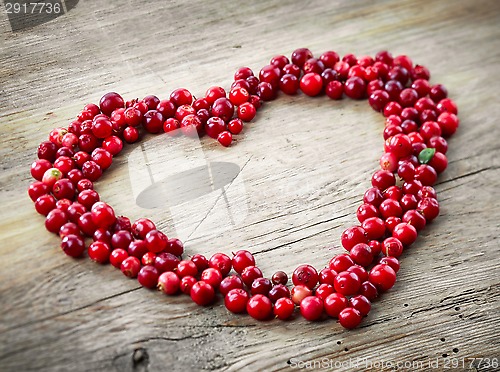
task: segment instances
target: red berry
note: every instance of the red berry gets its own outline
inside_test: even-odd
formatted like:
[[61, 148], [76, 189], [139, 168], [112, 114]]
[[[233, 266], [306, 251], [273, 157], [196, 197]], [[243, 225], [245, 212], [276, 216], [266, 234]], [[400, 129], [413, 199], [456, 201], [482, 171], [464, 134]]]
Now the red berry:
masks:
[[251, 253], [249, 251], [245, 250], [238, 250], [234, 255], [232, 259], [232, 266], [237, 273], [241, 274], [246, 267], [251, 266], [255, 266], [255, 259]]
[[85, 245], [84, 241], [81, 236], [70, 234], [63, 237], [61, 244], [61, 248], [68, 256], [76, 258], [82, 256], [85, 249]]
[[313, 289], [319, 281], [319, 277], [317, 272], [315, 268], [310, 265], [301, 265], [295, 269], [292, 276], [292, 281], [295, 286], [300, 285], [304, 285], [310, 289]]
[[351, 307], [347, 307], [338, 314], [339, 322], [343, 327], [347, 329], [351, 329], [355, 328], [360, 324], [362, 320], [362, 316], [360, 312], [357, 310]]
[[338, 273], [343, 272], [341, 271], [346, 271], [347, 269], [355, 264], [352, 258], [347, 254], [341, 254], [332, 258], [329, 263], [329, 268], [334, 271]]
[[52, 210], [56, 208], [56, 199], [51, 195], [47, 194], [39, 196], [35, 202], [35, 208], [38, 213], [47, 216]]
[[378, 264], [371, 269], [369, 275], [369, 281], [376, 286], [378, 290], [386, 291], [393, 287], [396, 281], [396, 272], [388, 265], [382, 264]]
[[301, 301], [305, 298], [312, 295], [313, 294], [312, 290], [307, 287], [304, 285], [297, 285], [292, 288], [290, 295], [291, 293], [291, 298], [293, 302], [297, 305], [300, 305]]
[[[372, 263], [373, 259], [373, 255], [371, 249], [369, 245], [364, 243], [358, 243], [350, 250], [350, 255], [355, 263], [361, 266], [366, 267]], [[385, 225], [383, 225], [384, 231], [385, 233]]]
[[219, 269], [213, 268], [206, 268], [201, 274], [201, 280], [211, 285], [214, 289], [218, 288], [222, 281], [223, 277]]
[[[358, 226], [354, 226], [347, 229], [342, 233], [341, 238], [341, 243], [344, 248], [349, 252], [356, 244], [361, 243], [368, 243], [368, 239], [366, 235], [366, 231], [362, 227]], [[334, 268], [337, 272], [340, 272]]]
[[337, 275], [334, 282], [335, 291], [344, 295], [353, 295], [357, 293], [361, 285], [361, 281], [357, 275], [351, 272], [342, 272]]
[[111, 264], [116, 268], [120, 268], [124, 260], [129, 257], [129, 256], [126, 250], [122, 249], [116, 249], [112, 251], [109, 259]]
[[358, 310], [361, 315], [364, 316], [368, 315], [371, 309], [371, 305], [370, 301], [364, 296], [362, 295], [359, 295], [352, 297], [349, 301], [350, 306], [355, 309]]
[[274, 314], [278, 319], [282, 320], [286, 320], [290, 318], [294, 312], [295, 306], [293, 302], [290, 298], [279, 298], [276, 302], [274, 308]]
[[301, 314], [306, 320], [313, 321], [317, 320], [322, 316], [323, 312], [323, 301], [319, 297], [315, 296], [308, 296], [301, 301], [300, 306], [300, 310]]
[[[158, 270], [161, 273], [168, 271], [173, 271], [177, 268], [180, 261], [179, 258], [167, 252], [161, 252], [156, 255], [155, 261], [154, 265]], [[130, 247], [129, 249], [129, 254], [130, 252]]]
[[200, 254], [194, 254], [191, 259], [195, 264], [196, 265], [199, 272], [201, 272], [207, 268], [209, 267], [208, 260], [206, 257]]
[[141, 264], [138, 258], [136, 257], [131, 256], [123, 260], [121, 265], [120, 268], [124, 275], [130, 278], [136, 278], [141, 268]]
[[57, 209], [52, 209], [47, 215], [45, 222], [45, 226], [48, 231], [53, 233], [58, 234], [60, 229], [64, 224], [68, 222], [68, 218], [66, 213], [65, 212], [61, 210], [56, 208]]
[[362, 78], [356, 76], [352, 76], [354, 77], [351, 77], [345, 82], [344, 87], [344, 92], [349, 98], [356, 99], [361, 99], [365, 96], [366, 90], [366, 84]]
[[198, 269], [194, 262], [190, 260], [182, 260], [184, 261], [180, 261], [177, 267], [177, 275], [181, 278], [185, 277], [186, 276], [191, 276], [195, 277], [198, 273]]
[[272, 302], [276, 302], [279, 299], [284, 297], [288, 298], [292, 297], [290, 291], [285, 285], [281, 284], [277, 284], [272, 287], [269, 291], [268, 296]]
[[316, 96], [321, 93], [323, 86], [322, 77], [317, 73], [306, 73], [300, 80], [300, 89], [307, 95], [312, 97]]
[[327, 284], [321, 284], [315, 291], [315, 296], [319, 297], [320, 299], [324, 301], [329, 295], [335, 292], [333, 285]]
[[173, 91], [170, 96], [170, 101], [176, 105], [177, 106], [185, 105], [189, 105], [191, 104], [193, 99], [192, 95], [188, 90], [183, 88], [180, 88]]
[[143, 266], [140, 270], [137, 276], [137, 278], [139, 282], [143, 287], [151, 289], [156, 288], [158, 283], [159, 273], [157, 269], [153, 266], [149, 265], [145, 266]]
[[236, 288], [231, 290], [225, 295], [224, 302], [226, 308], [233, 313], [241, 313], [245, 312], [249, 298], [248, 293], [244, 290], [240, 288]]
[[417, 237], [417, 231], [415, 227], [407, 223], [403, 222], [395, 226], [395, 227], [392, 233], [392, 236], [397, 239], [406, 247], [410, 246], [416, 239]]
[[217, 138], [220, 144], [224, 146], [224, 147], [228, 147], [231, 145], [232, 141], [232, 135], [231, 133], [227, 131], [224, 131], [220, 133]]
[[183, 242], [176, 238], [170, 238], [172, 239], [168, 239], [167, 244], [165, 251], [180, 257], [184, 252], [184, 247]]
[[270, 319], [273, 313], [273, 306], [269, 298], [260, 294], [256, 294], [258, 295], [253, 296], [248, 300], [247, 304], [246, 309], [249, 315], [255, 319], [260, 320], [266, 320]]
[[142, 265], [146, 266], [147, 265], [153, 265], [154, 267], [156, 260], [156, 254], [152, 252], [147, 252], [142, 256], [141, 261]]
[[[282, 271], [278, 271], [273, 274], [272, 279], [273, 284], [279, 284], [286, 285], [288, 281], [288, 277], [286, 273]], [[234, 266], [234, 260], [233, 262], [233, 268]]]
[[330, 317], [337, 318], [342, 310], [346, 308], [348, 304], [347, 298], [343, 295], [339, 293], [331, 293], [324, 301], [324, 307], [326, 312]]
[[88, 255], [90, 259], [98, 263], [102, 264], [107, 263], [110, 257], [111, 251], [110, 247], [105, 243], [103, 242], [98, 241], [93, 243], [88, 247]]
[[180, 280], [178, 276], [173, 272], [164, 272], [158, 277], [157, 284], [158, 289], [164, 293], [168, 295], [174, 295], [178, 293], [180, 288]]
[[143, 239], [146, 237], [147, 233], [151, 231], [151, 230], [155, 230], [156, 228], [155, 224], [150, 220], [146, 218], [141, 218], [137, 220], [132, 224], [132, 232], [135, 237], [139, 239]]
[[233, 119], [228, 123], [228, 130], [233, 134], [239, 134], [243, 129], [243, 123], [241, 119], [237, 118]]
[[217, 139], [220, 133], [224, 131], [226, 127], [224, 120], [218, 117], [212, 117], [208, 119], [208, 120], [205, 124], [204, 128], [207, 135], [212, 138]]
[[384, 240], [382, 244], [382, 253], [387, 256], [396, 257], [402, 256], [401, 255], [403, 251], [403, 245], [401, 241], [395, 237], [389, 237]]
[[254, 118], [256, 114], [256, 107], [250, 102], [245, 102], [238, 107], [237, 112], [238, 118], [245, 122], [249, 122], [254, 119]]
[[92, 205], [91, 211], [92, 215], [92, 220], [95, 226], [105, 228], [109, 228], [114, 225], [116, 221], [116, 217], [114, 211], [111, 206], [103, 202], [97, 202]]
[[270, 280], [266, 278], [258, 278], [253, 281], [253, 282], [251, 286], [251, 293], [252, 295], [261, 294], [267, 296], [272, 288], [272, 284]]
[[150, 230], [146, 235], [144, 240], [146, 244], [147, 248], [150, 252], [157, 253], [164, 251], [167, 247], [168, 243], [168, 239], [166, 235], [160, 231], [156, 230]]
[[244, 284], [240, 277], [234, 275], [230, 275], [223, 279], [219, 286], [219, 290], [223, 296], [227, 296], [226, 295], [230, 290], [235, 289], [243, 289]]
[[190, 293], [191, 298], [197, 305], [201, 306], [205, 306], [209, 305], [214, 302], [215, 296], [215, 292], [213, 287], [209, 284], [203, 281], [199, 281], [192, 285]]
[[119, 108], [123, 108], [125, 105], [125, 103], [123, 99], [119, 94], [112, 92], [105, 94], [100, 100], [99, 106], [102, 113], [109, 116], [115, 109]]
[[180, 286], [181, 291], [185, 294], [190, 294], [192, 287], [197, 281], [195, 277], [190, 276], [186, 276], [181, 279]]

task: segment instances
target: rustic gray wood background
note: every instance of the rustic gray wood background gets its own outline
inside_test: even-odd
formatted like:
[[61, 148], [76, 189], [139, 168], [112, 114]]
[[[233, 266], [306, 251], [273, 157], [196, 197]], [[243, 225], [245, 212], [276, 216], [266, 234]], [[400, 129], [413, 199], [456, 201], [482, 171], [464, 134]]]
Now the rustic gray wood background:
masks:
[[[496, 370], [477, 358], [471, 366], [468, 358], [500, 357], [499, 312], [500, 150], [499, 137], [500, 2], [495, 0], [459, 1], [217, 1], [81, 1], [70, 13], [33, 28], [12, 32], [2, 6], [0, 20], [1, 205], [0, 212], [0, 371], [57, 370], [182, 371], [193, 370], [287, 370], [315, 362], [336, 371], [390, 370], [431, 370], [430, 360], [442, 370], [456, 360], [468, 370]], [[427, 228], [403, 258], [397, 285], [374, 304], [374, 309], [357, 330], [345, 331], [334, 320], [312, 323], [303, 320], [256, 322], [247, 316], [231, 316], [219, 302], [210, 309], [200, 308], [184, 296], [170, 298], [142, 288], [110, 266], [99, 266], [87, 260], [71, 260], [60, 251], [58, 238], [46, 232], [25, 191], [30, 181], [29, 166], [36, 156], [36, 148], [53, 127], [66, 125], [86, 102], [96, 102], [106, 91], [118, 91], [128, 99], [154, 93], [165, 98], [173, 88], [186, 87], [199, 96], [211, 85], [229, 86], [234, 71], [245, 64], [257, 71], [275, 54], [290, 54], [295, 48], [305, 46], [317, 53], [332, 49], [342, 53], [373, 54], [382, 49], [411, 56], [415, 62], [429, 66], [433, 81], [444, 83], [459, 106], [460, 129], [450, 142], [449, 166], [437, 184], [442, 210], [440, 218]], [[134, 146], [129, 146], [98, 185], [102, 198], [110, 202], [121, 215], [151, 217], [170, 235], [180, 234], [186, 240], [187, 254], [250, 249], [267, 275], [281, 268], [288, 272], [304, 261], [321, 268], [338, 251], [341, 231], [356, 222], [355, 212], [381, 153], [383, 120], [363, 102], [333, 102], [324, 97], [313, 99], [283, 97], [265, 107], [229, 150], [204, 137], [197, 149], [210, 162], [229, 162], [239, 166], [238, 187], [212, 202], [209, 195], [188, 203], [188, 211], [165, 201], [165, 208], [145, 209], [134, 203], [134, 164], [126, 164]], [[147, 143], [152, 154], [166, 154], [173, 141], [162, 136]], [[152, 156], [151, 162], [160, 167], [164, 158]]]

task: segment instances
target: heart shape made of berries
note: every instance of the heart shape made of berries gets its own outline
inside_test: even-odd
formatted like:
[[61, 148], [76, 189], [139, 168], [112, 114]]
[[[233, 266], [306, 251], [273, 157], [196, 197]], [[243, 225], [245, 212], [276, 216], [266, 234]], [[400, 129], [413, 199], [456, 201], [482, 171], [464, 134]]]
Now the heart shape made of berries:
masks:
[[[335, 51], [327, 51], [316, 59], [308, 48], [299, 48], [292, 53], [291, 60], [280, 54], [260, 70], [258, 78], [248, 66], [237, 69], [228, 95], [222, 87], [210, 87], [203, 98], [195, 99], [187, 89], [176, 89], [165, 101], [151, 95], [141, 100], [124, 101], [118, 93], [106, 93], [98, 104], [87, 104], [67, 128], [56, 128], [50, 132], [48, 140], [38, 146], [38, 159], [31, 165], [31, 173], [36, 181], [29, 186], [28, 192], [38, 212], [46, 217], [46, 230], [61, 236], [61, 249], [70, 257], [81, 257], [87, 249], [88, 257], [101, 264], [110, 263], [146, 288], [156, 288], [169, 295], [185, 292], [199, 305], [205, 306], [214, 303], [217, 291], [223, 295], [226, 308], [235, 313], [246, 313], [259, 320], [291, 318], [297, 305], [303, 318], [313, 321], [326, 316], [337, 318], [344, 328], [355, 328], [370, 311], [371, 302], [394, 285], [402, 251], [417, 239], [418, 232], [439, 215], [439, 206], [433, 185], [447, 166], [447, 138], [458, 129], [457, 105], [450, 99], [444, 86], [429, 84], [430, 74], [426, 66], [416, 65], [405, 55], [393, 56], [387, 51], [378, 52], [375, 57], [346, 55], [341, 59]], [[356, 211], [359, 224], [342, 232], [341, 243], [348, 253], [336, 254], [320, 272], [310, 265], [299, 265], [292, 274], [293, 289], [287, 288], [288, 274], [279, 270], [270, 278], [265, 278], [249, 251], [239, 250], [232, 257], [218, 252], [208, 259], [199, 253], [182, 260], [184, 249], [181, 240], [167, 238], [150, 219], [142, 218], [132, 223], [126, 216], [116, 216], [112, 207], [101, 201], [93, 186], [123, 148], [124, 144], [138, 141], [141, 130], [151, 133], [165, 132], [172, 137], [180, 134], [193, 137], [205, 134], [227, 147], [242, 130], [245, 122], [252, 121], [263, 103], [274, 100], [280, 90], [289, 96], [301, 92], [312, 97], [323, 94], [336, 101], [345, 96], [354, 99], [366, 98], [373, 109], [383, 113], [386, 123], [383, 133], [385, 143], [379, 169], [372, 175], [371, 186], [364, 194], [363, 202]], [[85, 237], [91, 237], [94, 241], [86, 248]]]

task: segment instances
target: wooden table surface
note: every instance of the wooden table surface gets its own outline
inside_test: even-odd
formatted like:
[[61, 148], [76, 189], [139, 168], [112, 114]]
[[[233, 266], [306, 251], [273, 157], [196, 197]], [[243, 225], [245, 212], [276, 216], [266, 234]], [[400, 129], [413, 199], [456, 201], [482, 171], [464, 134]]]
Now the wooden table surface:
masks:
[[[337, 371], [392, 370], [500, 370], [483, 358], [500, 358], [499, 306], [500, 156], [499, 134], [500, 2], [495, 0], [459, 1], [234, 1], [193, 0], [188, 2], [82, 0], [67, 14], [33, 28], [12, 32], [2, 6], [0, 21], [1, 204], [0, 295], [0, 371], [56, 370], [182, 371], [193, 370], [288, 370], [315, 366]], [[311, 323], [304, 320], [260, 322], [228, 313], [220, 301], [210, 308], [198, 307], [184, 296], [169, 297], [144, 289], [112, 267], [66, 257], [59, 249], [59, 238], [44, 231], [43, 218], [36, 213], [25, 191], [30, 183], [29, 166], [36, 156], [36, 147], [54, 127], [67, 125], [86, 102], [97, 102], [106, 91], [118, 91], [128, 99], [154, 93], [163, 98], [177, 87], [186, 87], [199, 97], [210, 85], [230, 86], [233, 72], [243, 64], [257, 70], [276, 54], [287, 54], [304, 45], [317, 54], [332, 49], [342, 54], [371, 55], [383, 49], [408, 56], [431, 69], [432, 81], [443, 83], [458, 104], [461, 127], [450, 141], [449, 166], [436, 185], [442, 209], [441, 215], [403, 256], [397, 285], [373, 304], [373, 310], [357, 330], [346, 331], [333, 320]], [[151, 218], [169, 235], [178, 235], [185, 240], [187, 254], [250, 249], [267, 276], [279, 268], [289, 272], [304, 261], [320, 268], [340, 249], [339, 237], [343, 229], [356, 223], [355, 212], [382, 150], [383, 119], [363, 102], [331, 101], [325, 97], [312, 99], [302, 96], [280, 98], [264, 107], [231, 148], [223, 149], [210, 139], [191, 142], [191, 149], [174, 149], [176, 142], [165, 136], [150, 139], [142, 149], [151, 157], [149, 165], [164, 177], [172, 167], [171, 150], [182, 165], [182, 151], [197, 161], [235, 165], [237, 182], [229, 183], [223, 198], [215, 192], [181, 204], [149, 194], [145, 204], [133, 201], [142, 187], [140, 173], [144, 164], [130, 161], [139, 157], [129, 145], [96, 188], [120, 215]], [[156, 209], [146, 204], [153, 199]]]

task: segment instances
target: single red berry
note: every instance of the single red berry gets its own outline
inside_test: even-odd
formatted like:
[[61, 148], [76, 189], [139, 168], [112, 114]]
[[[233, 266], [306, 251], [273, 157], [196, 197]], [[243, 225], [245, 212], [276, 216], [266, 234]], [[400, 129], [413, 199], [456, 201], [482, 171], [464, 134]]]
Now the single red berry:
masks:
[[324, 301], [324, 307], [326, 312], [329, 316], [334, 318], [338, 318], [341, 311], [347, 307], [348, 303], [347, 298], [343, 295], [339, 293], [331, 293]]
[[389, 265], [383, 264], [378, 264], [371, 269], [369, 275], [369, 281], [376, 286], [378, 290], [382, 291], [386, 291], [393, 287], [396, 281], [396, 272]]
[[223, 147], [228, 147], [231, 145], [232, 141], [232, 134], [228, 131], [223, 131], [218, 135], [217, 139], [221, 145], [225, 146]]
[[176, 105], [177, 106], [185, 105], [189, 105], [191, 104], [193, 99], [192, 95], [188, 90], [183, 88], [180, 88], [173, 91], [170, 96], [170, 101]]
[[226, 296], [229, 291], [233, 289], [243, 289], [244, 283], [243, 285], [243, 281], [239, 277], [235, 275], [231, 275], [223, 279], [219, 286], [219, 290], [222, 295]]
[[[364, 243], [358, 243], [353, 247], [349, 253], [355, 263], [361, 266], [366, 267], [372, 263], [373, 259], [373, 255], [371, 249], [369, 245]], [[384, 229], [385, 232], [385, 225], [383, 225]]]
[[400, 264], [397, 258], [387, 256], [389, 257], [382, 257], [379, 261], [380, 264], [386, 264], [390, 266], [396, 273], [398, 272], [400, 268]]
[[362, 78], [355, 76], [348, 78], [345, 83], [344, 88], [344, 92], [349, 98], [356, 99], [361, 99], [365, 96], [366, 90], [366, 84], [365, 82]]
[[363, 223], [366, 219], [374, 217], [379, 217], [379, 213], [377, 207], [371, 204], [365, 203], [359, 206], [356, 213], [359, 223]]
[[360, 312], [356, 309], [351, 307], [347, 307], [338, 314], [339, 322], [343, 327], [347, 329], [351, 329], [355, 328], [360, 324], [362, 320], [362, 316]]
[[279, 299], [284, 297], [288, 298], [292, 297], [290, 291], [285, 285], [281, 284], [277, 284], [272, 287], [268, 294], [268, 296], [273, 303], [275, 302]]
[[109, 228], [113, 226], [116, 221], [116, 217], [114, 211], [111, 206], [103, 202], [97, 202], [92, 205], [91, 210], [92, 216], [92, 220], [95, 226], [105, 228]]
[[138, 258], [136, 257], [130, 256], [122, 261], [120, 268], [124, 275], [130, 278], [136, 278], [141, 268], [141, 264]]
[[320, 319], [323, 313], [323, 301], [319, 297], [315, 296], [308, 296], [301, 301], [300, 306], [300, 310], [301, 314], [306, 320], [313, 321]]
[[200, 254], [194, 254], [191, 259], [195, 264], [196, 265], [199, 272], [201, 272], [207, 268], [209, 267], [208, 260], [206, 257]]
[[307, 48], [298, 48], [292, 53], [291, 58], [291, 62], [301, 68], [302, 68], [304, 64], [308, 59], [313, 58], [313, 55], [311, 51]]
[[438, 216], [439, 212], [439, 205], [438, 201], [434, 198], [427, 197], [420, 200], [417, 207], [417, 211], [419, 211], [425, 218], [427, 222], [428, 223]]
[[197, 282], [196, 278], [191, 276], [186, 276], [181, 279], [180, 286], [180, 290], [185, 294], [190, 295], [191, 290], [193, 285]]
[[424, 216], [421, 213], [416, 210], [408, 210], [403, 216], [402, 221], [407, 223], [413, 226], [417, 231], [417, 232], [423, 229], [426, 225], [426, 220]]
[[395, 237], [390, 237], [385, 239], [382, 243], [382, 253], [387, 256], [396, 257], [402, 256], [401, 255], [403, 251], [403, 245], [401, 241], [397, 238]]
[[220, 271], [216, 268], [206, 268], [201, 274], [201, 280], [209, 284], [215, 289], [217, 289], [222, 281], [223, 277]]
[[232, 267], [232, 262], [230, 257], [225, 254], [221, 253], [217, 253], [213, 255], [212, 255], [209, 260], [209, 267], [211, 267], [219, 270], [223, 277], [227, 276], [230, 271]]
[[334, 285], [336, 292], [340, 293], [344, 295], [353, 295], [358, 292], [361, 285], [361, 281], [357, 275], [351, 272], [343, 271], [345, 272], [340, 272], [337, 276], [334, 281]]
[[319, 283], [322, 284], [328, 284], [333, 286], [335, 277], [337, 276], [337, 272], [333, 270], [328, 267], [322, 269], [319, 274]]
[[158, 283], [159, 273], [157, 269], [153, 266], [149, 265], [145, 266], [143, 266], [140, 270], [137, 276], [137, 278], [139, 282], [143, 287], [151, 289], [156, 288]]
[[253, 255], [248, 251], [246, 250], [238, 250], [234, 255], [232, 259], [232, 265], [235, 271], [239, 274], [241, 274], [245, 268], [251, 266], [255, 266], [255, 259]]
[[[366, 231], [362, 227], [358, 226], [354, 226], [347, 229], [342, 233], [341, 238], [341, 243], [344, 248], [349, 252], [356, 244], [361, 243], [368, 243], [368, 239], [366, 235]], [[338, 272], [340, 271], [336, 270]]]
[[300, 89], [307, 95], [312, 97], [316, 96], [320, 94], [323, 88], [323, 84], [321, 76], [317, 73], [310, 72], [304, 75], [300, 80]]
[[267, 296], [272, 288], [272, 284], [270, 280], [266, 278], [258, 278], [253, 281], [253, 282], [251, 286], [251, 293], [252, 295], [261, 294]]
[[355, 264], [352, 258], [347, 254], [341, 254], [332, 258], [329, 263], [329, 268], [334, 271], [338, 273], [343, 272], [341, 271], [346, 271], [347, 269]]
[[180, 284], [181, 282], [178, 276], [173, 272], [164, 272], [158, 277], [157, 284], [157, 288], [164, 293], [168, 295], [174, 295], [178, 293], [180, 288]]
[[248, 314], [252, 317], [257, 320], [261, 320], [261, 321], [270, 319], [273, 313], [273, 306], [269, 298], [260, 294], [256, 294], [258, 295], [253, 296], [248, 300], [246, 308]]
[[282, 297], [277, 300], [274, 307], [274, 314], [278, 319], [282, 320], [286, 320], [290, 318], [294, 312], [295, 306], [293, 302], [290, 298], [286, 298]]
[[100, 110], [104, 114], [109, 116], [115, 109], [119, 108], [123, 108], [125, 105], [125, 103], [123, 99], [119, 94], [112, 92], [105, 94], [100, 100], [99, 107], [100, 105]]
[[214, 302], [215, 296], [215, 292], [213, 287], [209, 284], [203, 281], [199, 281], [192, 285], [190, 293], [191, 298], [197, 305], [201, 306], [205, 306], [209, 305]]
[[[378, 217], [371, 217], [366, 219], [362, 223], [362, 227], [365, 231], [367, 238], [370, 240], [378, 239], [384, 236], [386, 229], [384, 221]], [[352, 256], [352, 249], [351, 254]]]
[[35, 208], [38, 213], [47, 216], [50, 212], [56, 208], [56, 200], [52, 195], [46, 194], [38, 197], [35, 202]]
[[141, 262], [143, 266], [150, 265], [154, 265], [155, 264], [157, 255], [155, 253], [151, 252], [147, 252], [142, 256], [141, 261]]
[[243, 122], [241, 119], [237, 118], [235, 118], [230, 121], [227, 126], [230, 133], [231, 132], [233, 134], [240, 134], [243, 129]]
[[365, 296], [369, 301], [373, 301], [374, 300], [378, 297], [378, 293], [377, 289], [371, 282], [367, 281], [366, 281], [364, 282], [363, 282], [359, 291], [359, 294]]
[[250, 102], [245, 102], [238, 107], [237, 112], [238, 118], [245, 122], [249, 122], [255, 118], [256, 114], [256, 107]]
[[[180, 261], [178, 257], [170, 253], [166, 252], [161, 252], [156, 255], [155, 261], [154, 265], [158, 270], [161, 273], [168, 271], [173, 271], [177, 268]], [[129, 254], [130, 252], [130, 247], [129, 249]]]
[[103, 264], [107, 263], [110, 257], [111, 251], [110, 247], [105, 243], [103, 242], [98, 241], [93, 243], [88, 247], [88, 254], [89, 258], [95, 262], [102, 264]]
[[[286, 285], [288, 281], [288, 276], [285, 272], [281, 271], [278, 271], [274, 273], [271, 280], [272, 280], [273, 284], [277, 285], [278, 284]], [[234, 266], [234, 260], [233, 262], [233, 268]]]
[[310, 289], [313, 289], [319, 281], [319, 276], [315, 268], [310, 265], [301, 265], [295, 269], [292, 276], [292, 281], [295, 286], [300, 285], [304, 285]]
[[350, 306], [355, 309], [358, 310], [361, 315], [364, 316], [368, 315], [371, 309], [371, 305], [370, 301], [364, 296], [362, 295], [359, 295], [352, 297], [349, 301]]
[[77, 224], [72, 222], [68, 222], [61, 226], [58, 233], [61, 239], [68, 235], [74, 235], [81, 236], [81, 232]]
[[297, 285], [293, 287], [292, 288], [291, 293], [290, 291], [292, 301], [297, 305], [300, 305], [301, 301], [305, 298], [312, 295], [313, 293], [311, 289], [304, 285]]
[[240, 288], [236, 288], [231, 290], [225, 295], [224, 299], [225, 307], [233, 313], [241, 313], [245, 312], [249, 298], [248, 293], [244, 290]]
[[85, 249], [85, 244], [82, 236], [70, 234], [63, 237], [61, 244], [61, 248], [68, 256], [76, 258], [82, 256]]
[[417, 231], [415, 227], [405, 222], [403, 222], [397, 225], [396, 225], [392, 233], [392, 236], [397, 239], [406, 247], [410, 246], [417, 238]]
[[299, 82], [298, 77], [292, 74], [285, 74], [281, 77], [279, 85], [281, 91], [288, 95], [295, 95], [297, 92], [299, 88]]
[[144, 240], [146, 244], [147, 248], [150, 252], [157, 253], [164, 251], [167, 247], [168, 243], [168, 239], [166, 235], [160, 231], [156, 230], [150, 230], [146, 235]]
[[81, 214], [77, 222], [80, 229], [84, 234], [90, 237], [92, 237], [95, 232], [97, 228], [93, 222], [91, 212], [84, 212], [86, 213]]
[[52, 209], [47, 215], [45, 222], [45, 226], [48, 231], [53, 233], [58, 234], [60, 229], [63, 225], [69, 221], [68, 218], [67, 214], [63, 211], [59, 209], [55, 208], [57, 209]]
[[319, 297], [323, 302], [330, 294], [331, 294], [335, 292], [334, 286], [329, 284], [322, 284], [318, 286], [318, 287], [315, 291], [315, 296]]
[[217, 139], [220, 133], [224, 131], [226, 127], [224, 120], [218, 117], [212, 117], [210, 118], [209, 118], [204, 127], [207, 135], [212, 138]]
[[198, 269], [194, 262], [190, 260], [182, 260], [184, 261], [180, 261], [177, 267], [177, 272], [176, 272], [179, 277], [182, 278], [186, 276], [191, 276], [195, 277], [198, 273]]
[[181, 257], [184, 252], [184, 246], [181, 240], [180, 240], [176, 238], [170, 238], [172, 239], [168, 239], [167, 244], [165, 251], [174, 255], [177, 256]]
[[116, 249], [112, 251], [109, 259], [111, 264], [116, 268], [120, 268], [124, 260], [129, 257], [129, 256], [126, 250], [122, 249]]
[[341, 99], [344, 91], [344, 87], [342, 83], [339, 81], [331, 81], [326, 85], [325, 92], [326, 94], [330, 99], [337, 100]]

